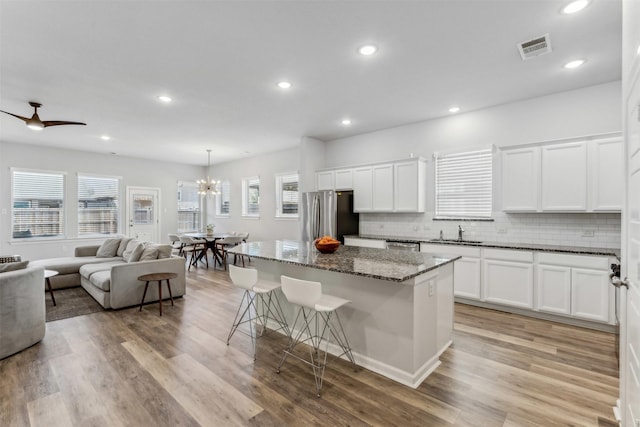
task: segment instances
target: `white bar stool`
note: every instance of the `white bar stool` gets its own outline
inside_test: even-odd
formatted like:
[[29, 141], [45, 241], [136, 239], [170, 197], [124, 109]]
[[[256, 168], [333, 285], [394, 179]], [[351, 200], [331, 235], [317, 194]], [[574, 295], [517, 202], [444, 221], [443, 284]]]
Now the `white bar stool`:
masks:
[[[281, 305], [274, 291], [281, 287], [280, 283], [258, 280], [258, 270], [251, 268], [243, 268], [233, 265], [229, 265], [229, 273], [232, 283], [236, 286], [245, 290], [237, 312], [227, 339], [227, 345], [229, 345], [230, 340], [236, 331], [243, 333], [251, 337], [254, 354], [254, 362], [256, 359], [256, 342], [257, 338], [263, 334], [267, 326], [269, 318], [273, 319], [280, 326], [274, 331], [283, 330], [288, 337], [290, 334]], [[249, 323], [249, 334], [237, 327], [245, 323]], [[261, 327], [260, 335], [258, 336], [256, 332], [254, 322], [259, 322]]]
[[[281, 280], [282, 290], [289, 303], [299, 306], [292, 328], [288, 345], [283, 352], [282, 358], [276, 370], [278, 374], [288, 355], [312, 366], [316, 385], [317, 396], [320, 397], [324, 373], [327, 361], [327, 351], [330, 337], [333, 338], [342, 351], [337, 357], [344, 355], [355, 365], [355, 361], [340, 319], [336, 310], [351, 301], [322, 293], [321, 283], [297, 279], [282, 275]], [[304, 358], [298, 354], [294, 353], [294, 349], [299, 343], [309, 342], [309, 359]], [[334, 312], [339, 330], [331, 323], [331, 317]], [[323, 339], [325, 343], [324, 356], [320, 355], [320, 346]], [[328, 330], [330, 336], [326, 336]]]

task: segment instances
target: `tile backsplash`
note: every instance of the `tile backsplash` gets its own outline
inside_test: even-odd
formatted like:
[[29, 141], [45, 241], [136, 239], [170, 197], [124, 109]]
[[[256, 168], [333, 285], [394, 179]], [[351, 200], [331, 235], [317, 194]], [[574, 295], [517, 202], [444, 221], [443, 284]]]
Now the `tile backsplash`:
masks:
[[458, 235], [458, 225], [462, 225], [465, 239], [492, 242], [521, 243], [575, 246], [619, 249], [621, 245], [621, 215], [614, 213], [514, 213], [494, 212], [492, 221], [450, 221], [434, 220], [434, 212], [429, 212], [422, 214], [360, 214], [360, 235], [414, 237], [429, 239], [438, 238], [442, 230], [445, 239], [455, 239]]

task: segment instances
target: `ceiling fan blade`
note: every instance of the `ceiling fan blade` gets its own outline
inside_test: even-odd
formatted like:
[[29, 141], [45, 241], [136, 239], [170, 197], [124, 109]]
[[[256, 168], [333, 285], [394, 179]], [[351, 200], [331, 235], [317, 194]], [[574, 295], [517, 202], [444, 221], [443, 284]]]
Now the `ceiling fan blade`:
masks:
[[12, 113], [1, 110], [0, 111], [1, 112], [8, 114], [24, 121], [24, 122], [28, 122], [30, 119], [31, 118], [26, 118]]
[[86, 123], [79, 122], [65, 121], [42, 121], [43, 125], [46, 127], [64, 125], [86, 125]]

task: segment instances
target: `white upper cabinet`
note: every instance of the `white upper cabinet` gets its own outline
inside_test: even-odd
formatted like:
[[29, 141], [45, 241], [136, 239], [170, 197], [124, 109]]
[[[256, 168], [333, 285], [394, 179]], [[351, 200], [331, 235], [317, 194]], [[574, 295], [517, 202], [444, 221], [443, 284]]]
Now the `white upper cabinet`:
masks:
[[334, 171], [322, 171], [316, 173], [316, 188], [318, 191], [325, 190], [334, 190]]
[[372, 210], [375, 211], [389, 212], [394, 210], [394, 197], [393, 174], [393, 164], [385, 164], [372, 167], [373, 191], [373, 201]]
[[587, 211], [587, 143], [584, 141], [572, 143], [543, 146], [541, 161], [542, 166], [541, 173], [542, 180], [541, 195], [541, 210], [546, 211]]
[[408, 161], [406, 162], [399, 162], [394, 164], [394, 210], [397, 212], [425, 212], [425, 193], [424, 185], [426, 178], [426, 170], [425, 163], [421, 161]]
[[621, 137], [594, 141], [591, 146], [591, 150], [590, 171], [589, 175], [591, 191], [589, 193], [589, 202], [590, 210], [601, 212], [611, 211], [616, 212], [621, 212], [623, 196], [623, 181], [624, 177], [623, 166], [623, 146]]
[[623, 173], [621, 168], [622, 144], [620, 137], [613, 137], [564, 143], [550, 144], [502, 150], [502, 210], [509, 212], [620, 212], [622, 203]]
[[318, 190], [328, 188], [320, 188], [321, 181], [325, 185], [332, 185], [331, 189], [340, 190], [353, 189], [354, 197], [354, 212], [425, 212], [426, 186], [426, 163], [424, 159], [416, 158], [410, 160], [379, 164], [365, 165], [356, 167], [317, 172]]
[[353, 189], [353, 169], [341, 169], [339, 170], [335, 170], [335, 190], [349, 190]]
[[362, 167], [353, 169], [353, 176], [354, 212], [367, 212], [373, 210], [373, 182], [372, 167]]
[[539, 147], [529, 147], [520, 149], [506, 150], [502, 152], [502, 200], [503, 210], [514, 212], [523, 211], [527, 212], [536, 211], [539, 205], [540, 171], [540, 152]]

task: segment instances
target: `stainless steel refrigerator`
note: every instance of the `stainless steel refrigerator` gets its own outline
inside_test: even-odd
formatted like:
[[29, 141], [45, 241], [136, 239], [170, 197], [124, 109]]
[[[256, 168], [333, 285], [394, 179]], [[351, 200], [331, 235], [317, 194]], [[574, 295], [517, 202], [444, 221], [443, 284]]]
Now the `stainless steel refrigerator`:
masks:
[[302, 193], [301, 205], [302, 209], [301, 216], [301, 240], [306, 241], [312, 241], [325, 235], [331, 236], [339, 240], [344, 243], [344, 235], [357, 235], [359, 232], [359, 214], [353, 212], [353, 191], [319, 191], [317, 192], [308, 192]]

